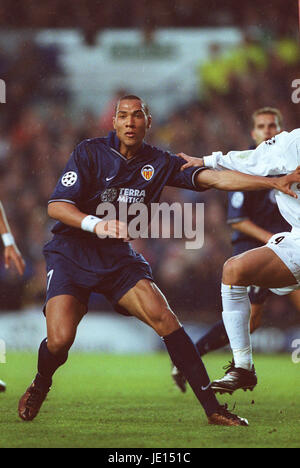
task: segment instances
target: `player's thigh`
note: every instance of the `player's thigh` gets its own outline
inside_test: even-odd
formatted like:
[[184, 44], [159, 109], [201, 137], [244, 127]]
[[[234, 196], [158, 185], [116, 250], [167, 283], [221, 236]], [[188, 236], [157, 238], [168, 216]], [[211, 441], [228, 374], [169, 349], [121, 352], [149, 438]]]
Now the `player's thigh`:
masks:
[[127, 310], [132, 315], [136, 317], [152, 327], [161, 335], [171, 333], [181, 326], [176, 316], [172, 311], [164, 295], [154, 283], [146, 279], [142, 279], [121, 298], [119, 302], [119, 305]]
[[48, 300], [45, 311], [47, 326], [47, 331], [48, 343], [50, 347], [71, 345], [73, 343], [78, 325], [85, 314], [87, 309], [86, 305], [80, 303], [78, 299], [70, 295], [58, 295]]
[[254, 249], [232, 258], [225, 263], [223, 270], [223, 284], [233, 284], [243, 286], [248, 286], [253, 284], [265, 288], [280, 288], [289, 286], [297, 283], [296, 279], [289, 269], [274, 251], [267, 247], [259, 247], [261, 248]]

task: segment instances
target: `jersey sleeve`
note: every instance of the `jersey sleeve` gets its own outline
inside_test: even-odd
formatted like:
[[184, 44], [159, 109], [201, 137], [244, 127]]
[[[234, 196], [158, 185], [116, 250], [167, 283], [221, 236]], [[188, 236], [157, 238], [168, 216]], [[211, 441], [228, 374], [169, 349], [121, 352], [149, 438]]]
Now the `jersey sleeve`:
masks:
[[228, 200], [227, 223], [230, 224], [237, 223], [250, 218], [247, 207], [247, 192], [228, 192]]
[[86, 145], [82, 141], [74, 150], [52, 194], [48, 203], [59, 201], [66, 202], [77, 205], [85, 198], [90, 182], [90, 155], [87, 150]]
[[300, 164], [300, 128], [289, 133], [283, 132], [269, 140], [262, 143], [254, 150], [242, 151], [230, 151], [226, 156], [220, 152], [204, 158], [204, 163], [206, 167], [210, 167], [219, 170], [228, 169], [237, 171], [252, 175], [267, 176], [276, 176], [290, 173], [296, 169]]
[[207, 169], [203, 167], [194, 167], [188, 168], [183, 171], [180, 170], [182, 166], [187, 162], [179, 157], [175, 155], [171, 154], [170, 157], [170, 173], [166, 185], [175, 187], [197, 191], [203, 191], [207, 189], [202, 189], [196, 186], [195, 181], [196, 174], [201, 171]]

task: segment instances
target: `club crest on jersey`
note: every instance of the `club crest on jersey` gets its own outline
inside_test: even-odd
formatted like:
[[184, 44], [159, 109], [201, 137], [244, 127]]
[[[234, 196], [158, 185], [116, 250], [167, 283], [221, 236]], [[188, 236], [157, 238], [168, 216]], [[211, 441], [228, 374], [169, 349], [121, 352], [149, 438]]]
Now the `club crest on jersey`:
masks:
[[153, 166], [149, 165], [146, 165], [142, 168], [141, 173], [142, 177], [147, 181], [151, 180], [154, 174], [154, 170]]

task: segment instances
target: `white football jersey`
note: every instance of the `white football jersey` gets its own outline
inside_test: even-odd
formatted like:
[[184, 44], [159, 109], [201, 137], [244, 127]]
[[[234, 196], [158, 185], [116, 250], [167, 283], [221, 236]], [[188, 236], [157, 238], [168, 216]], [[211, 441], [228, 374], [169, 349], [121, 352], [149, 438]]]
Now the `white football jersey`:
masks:
[[[221, 152], [215, 153], [212, 156], [204, 157], [204, 166], [219, 170], [229, 169], [252, 175], [263, 176], [277, 176], [289, 174], [295, 170], [300, 164], [300, 129], [296, 129], [291, 132], [283, 132], [269, 140], [262, 143], [254, 150], [242, 151], [230, 151], [227, 155], [223, 155]], [[275, 193], [276, 200], [281, 214], [294, 229], [300, 230], [300, 184], [295, 183], [291, 188], [298, 196], [298, 200], [277, 190]]]

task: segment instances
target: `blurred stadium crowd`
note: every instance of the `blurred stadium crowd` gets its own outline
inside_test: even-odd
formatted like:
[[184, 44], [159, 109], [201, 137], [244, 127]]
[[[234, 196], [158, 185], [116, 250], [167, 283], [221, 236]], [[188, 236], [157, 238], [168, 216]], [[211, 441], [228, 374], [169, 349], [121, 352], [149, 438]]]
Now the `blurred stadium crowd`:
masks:
[[297, 2], [293, 0], [266, 0], [262, 2], [258, 0], [244, 0], [241, 5], [240, 0], [224, 0], [220, 2], [216, 0], [153, 0], [149, 2], [145, 0], [88, 0], [77, 0], [76, 2], [69, 0], [45, 0], [41, 2], [37, 0], [32, 0], [25, 2], [21, 0], [0, 0], [0, 27], [28, 27], [32, 28], [79, 27], [85, 31], [87, 37], [91, 37], [93, 33], [107, 27], [115, 27], [126, 28], [137, 27], [141, 28], [219, 26], [233, 25], [244, 29], [250, 26], [255, 26], [267, 31], [284, 35], [294, 30], [297, 13]]
[[[33, 42], [25, 42], [13, 56], [0, 50], [0, 75], [9, 85], [7, 100], [0, 119], [0, 198], [3, 202], [20, 249], [24, 255], [27, 263], [25, 279], [19, 279], [15, 274], [0, 270], [0, 306], [2, 310], [15, 309], [34, 304], [43, 304], [46, 279], [42, 250], [43, 244], [52, 237], [50, 231], [53, 223], [47, 216], [47, 201], [75, 145], [85, 138], [105, 135], [111, 128], [111, 119], [119, 90], [104, 109], [100, 109], [97, 115], [83, 109], [82, 114], [73, 115], [70, 96], [67, 89], [57, 84], [64, 73], [59, 64], [59, 50], [39, 45]], [[299, 109], [291, 101], [291, 83], [297, 76], [300, 61], [297, 41], [289, 36], [281, 35], [288, 30], [290, 19], [286, 2], [276, 2], [278, 12], [270, 11], [278, 18], [284, 3], [285, 20], [279, 24], [286, 30], [277, 29], [273, 43], [257, 41], [246, 35], [243, 43], [229, 55], [222, 56], [217, 44], [211, 45], [211, 58], [197, 70], [204, 87], [194, 100], [175, 110], [162, 122], [155, 119], [147, 140], [152, 144], [176, 152], [182, 151], [194, 155], [204, 155], [216, 150], [244, 149], [250, 145], [251, 114], [259, 107], [268, 106], [278, 107], [283, 112], [286, 130], [298, 126]], [[223, 262], [231, 255], [230, 228], [226, 226], [226, 194], [215, 192], [196, 193], [167, 187], [162, 200], [188, 202], [205, 202], [205, 245], [198, 251], [186, 250], [182, 240], [135, 240], [135, 248], [143, 253], [152, 266], [158, 284], [166, 294], [171, 304], [185, 319], [214, 321], [220, 312], [220, 299], [219, 286]], [[10, 2], [1, 1], [1, 8], [5, 3], [6, 25], [17, 26], [44, 26], [44, 8], [48, 1], [40, 3], [37, 9], [24, 9], [23, 3], [19, 2], [24, 15], [12, 16]], [[187, 18], [197, 16], [200, 24], [205, 24], [202, 10], [209, 11], [202, 1], [198, 16], [199, 2], [192, 0], [172, 1], [191, 27], [196, 25]], [[245, 8], [229, 9], [228, 23], [250, 20], [257, 24], [262, 20], [254, 6], [259, 2], [245, 2]], [[125, 26], [120, 23], [122, 16], [113, 10], [114, 2], [78, 2], [82, 9], [91, 3], [103, 5], [104, 17], [115, 26]], [[177, 25], [176, 14], [167, 18], [166, 2], [157, 2], [157, 9], [151, 4], [151, 12], [161, 12], [154, 20], [156, 26]], [[127, 10], [137, 15], [130, 25], [131, 14], [127, 13], [127, 26], [143, 23], [141, 15], [148, 9], [139, 8], [140, 1], [126, 1]], [[284, 315], [287, 324], [286, 306], [280, 301], [274, 301], [272, 321], [281, 320]], [[69, 2], [63, 2], [65, 21], [59, 24], [57, 10], [51, 26], [70, 25], [66, 7]], [[94, 298], [95, 309], [107, 308], [107, 303]], [[238, 2], [232, 0], [223, 2], [223, 9]], [[173, 14], [173, 9], [169, 9], [168, 16]], [[133, 89], [121, 91], [134, 93]], [[270, 26], [277, 25], [270, 20]]]

